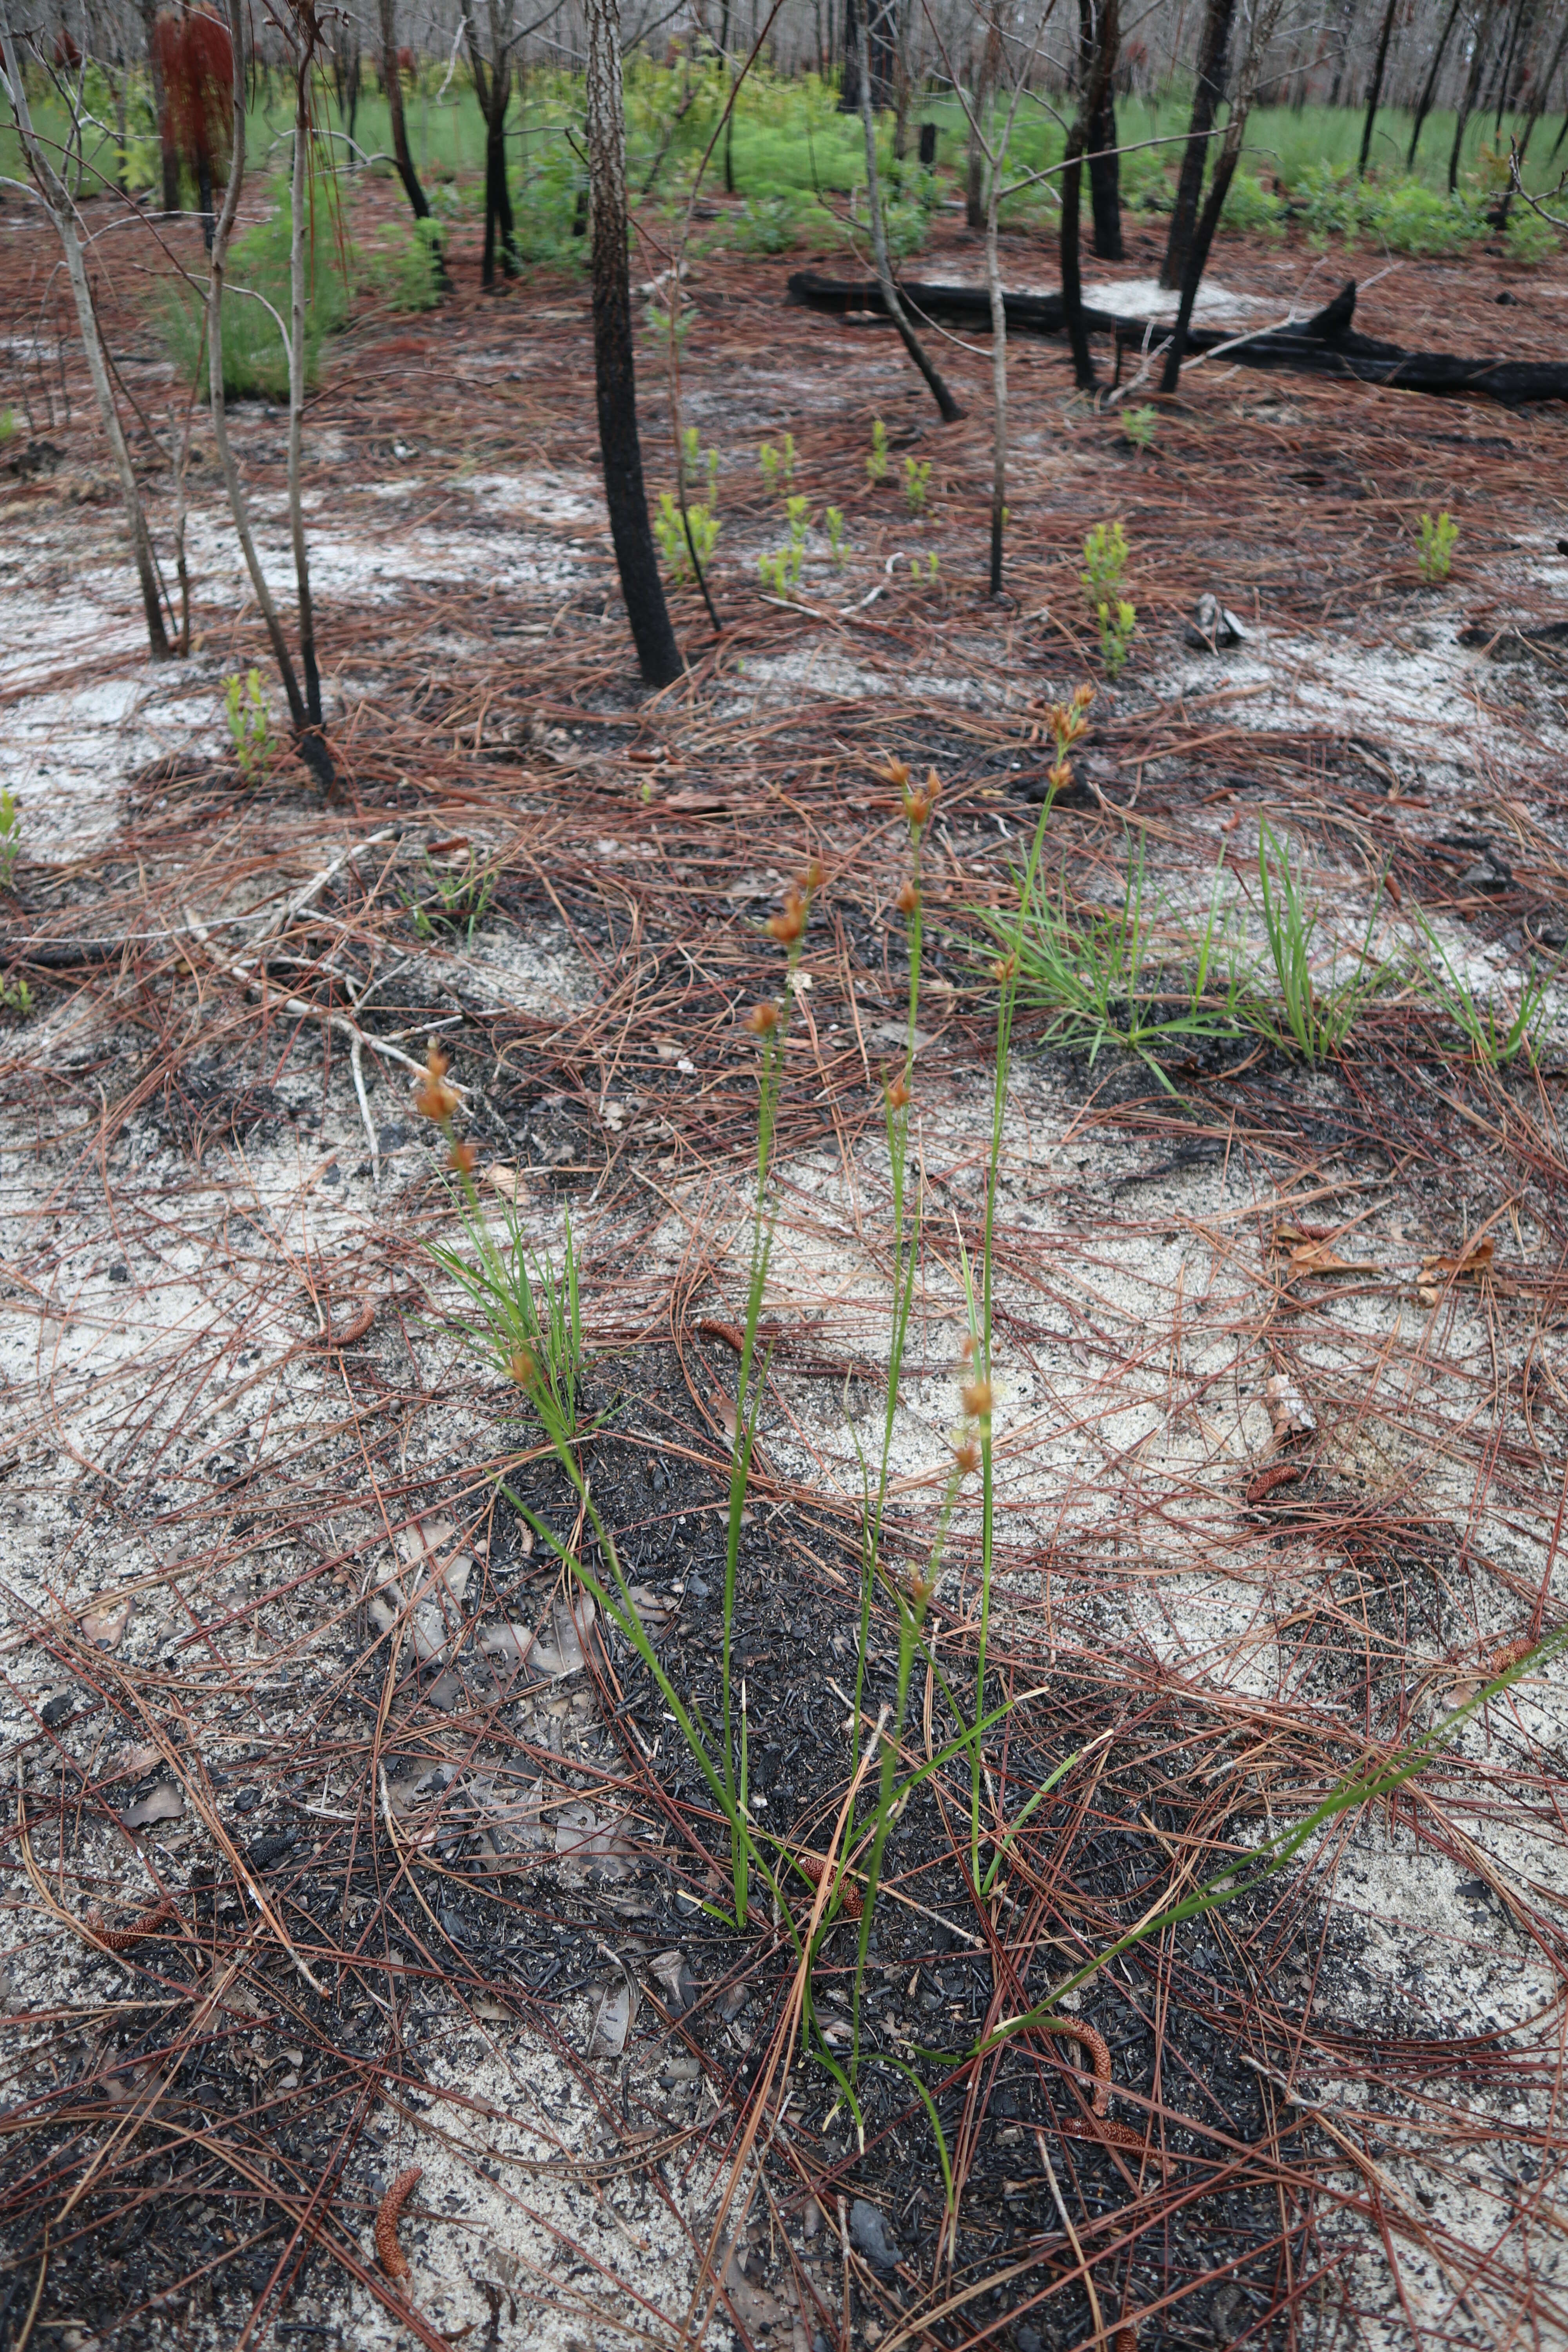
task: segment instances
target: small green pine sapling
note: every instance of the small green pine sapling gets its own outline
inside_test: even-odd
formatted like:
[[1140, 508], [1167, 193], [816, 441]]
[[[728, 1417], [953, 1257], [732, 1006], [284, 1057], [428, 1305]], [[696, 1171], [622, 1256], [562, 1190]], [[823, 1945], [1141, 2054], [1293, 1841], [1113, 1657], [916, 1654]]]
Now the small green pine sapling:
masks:
[[677, 499], [670, 492], [662, 492], [659, 497], [659, 511], [654, 521], [654, 530], [668, 567], [677, 584], [689, 585], [694, 577], [691, 557], [694, 549], [698, 564], [706, 574], [722, 525], [708, 503], [689, 501], [684, 520]]
[[914, 584], [936, 584], [940, 571], [939, 560], [936, 551], [929, 551], [923, 562], [919, 558], [911, 559], [910, 565], [910, 576]]
[[1084, 541], [1085, 566], [1079, 580], [1097, 625], [1108, 676], [1116, 677], [1124, 666], [1136, 625], [1136, 608], [1121, 595], [1129, 550], [1121, 524], [1095, 525]]
[[907, 509], [911, 517], [922, 517], [927, 509], [930, 488], [931, 463], [929, 459], [919, 461], [906, 456], [903, 466], [904, 489]]
[[715, 450], [700, 451], [698, 428], [691, 426], [684, 430], [681, 446], [681, 475], [683, 485], [689, 494], [705, 472], [707, 478], [706, 499], [710, 507], [716, 505], [716, 488], [719, 457]]
[[879, 417], [873, 424], [871, 451], [866, 461], [866, 469], [868, 478], [873, 485], [879, 485], [886, 478], [889, 467], [889, 457], [886, 425]]
[[784, 500], [789, 536], [786, 545], [774, 555], [759, 558], [759, 569], [765, 587], [783, 600], [793, 595], [800, 583], [810, 518], [809, 501], [801, 494], [793, 494]]
[[1146, 451], [1152, 444], [1158, 421], [1158, 413], [1152, 406], [1145, 405], [1126, 411], [1122, 419], [1123, 430], [1128, 439], [1141, 451]]
[[0, 443], [4, 443], [13, 437], [18, 429], [14, 410], [8, 407], [0, 410]]
[[31, 1012], [33, 1003], [32, 992], [26, 981], [19, 977], [13, 982], [0, 981], [0, 1010], [11, 1013], [25, 1020]]
[[842, 510], [834, 506], [826, 509], [825, 527], [832, 561], [836, 569], [842, 569], [850, 552], [847, 536], [845, 520]]
[[226, 682], [225, 694], [226, 717], [239, 772], [245, 782], [253, 783], [260, 781], [269, 764], [274, 750], [258, 670], [253, 667], [243, 680], [236, 674]]
[[1435, 519], [1427, 512], [1421, 513], [1417, 526], [1417, 559], [1422, 579], [1427, 584], [1436, 584], [1449, 578], [1453, 553], [1460, 532], [1448, 511], [1444, 510]]
[[0, 787], [0, 890], [9, 891], [13, 884], [14, 873], [20, 845], [21, 814], [19, 803], [8, 787]]
[[795, 451], [793, 435], [784, 434], [780, 448], [770, 443], [763, 443], [759, 454], [759, 460], [766, 488], [773, 495], [787, 494], [794, 477]]
[[1114, 606], [1103, 602], [1098, 608], [1097, 620], [1102, 656], [1108, 676], [1114, 679], [1124, 667], [1136, 627], [1136, 609], [1131, 603], [1120, 599]]

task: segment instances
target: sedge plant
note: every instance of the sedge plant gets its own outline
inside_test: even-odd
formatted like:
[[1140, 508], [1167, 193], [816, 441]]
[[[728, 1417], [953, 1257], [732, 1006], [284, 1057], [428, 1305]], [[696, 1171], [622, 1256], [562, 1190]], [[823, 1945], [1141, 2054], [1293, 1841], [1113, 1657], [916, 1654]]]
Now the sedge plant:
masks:
[[1251, 1024], [1278, 1045], [1293, 1050], [1311, 1065], [1339, 1055], [1383, 977], [1383, 969], [1370, 955], [1382, 893], [1374, 890], [1365, 933], [1351, 971], [1342, 975], [1336, 951], [1325, 976], [1314, 969], [1314, 944], [1321, 920], [1321, 908], [1310, 905], [1301, 874], [1292, 864], [1290, 847], [1264, 823], [1259, 835], [1258, 871], [1265, 930], [1279, 993], [1283, 1028], [1257, 1003], [1250, 1009]]
[[1538, 1044], [1550, 1021], [1549, 990], [1562, 970], [1563, 957], [1545, 966], [1531, 966], [1512, 1006], [1476, 989], [1464, 967], [1448, 951], [1419, 907], [1410, 908], [1420, 937], [1415, 958], [1419, 984], [1462, 1035], [1475, 1061], [1494, 1072], [1522, 1055], [1533, 1067]]

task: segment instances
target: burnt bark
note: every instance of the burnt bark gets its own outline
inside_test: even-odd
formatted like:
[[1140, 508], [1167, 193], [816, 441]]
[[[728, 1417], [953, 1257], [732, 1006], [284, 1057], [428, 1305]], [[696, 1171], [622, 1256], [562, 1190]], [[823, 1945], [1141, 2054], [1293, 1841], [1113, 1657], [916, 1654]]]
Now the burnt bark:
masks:
[[1364, 177], [1368, 165], [1375, 120], [1380, 102], [1388, 52], [1398, 0], [1386, 0], [1373, 64], [1358, 163], [1358, 176]]
[[1183, 282], [1205, 175], [1211, 133], [1226, 79], [1229, 45], [1236, 0], [1208, 0], [1200, 42], [1192, 114], [1182, 161], [1160, 285], [1168, 290], [1177, 290]]
[[593, 186], [593, 298], [596, 407], [608, 512], [617, 567], [642, 677], [650, 687], [664, 688], [681, 677], [684, 667], [669, 619], [647, 509], [637, 411], [628, 261], [625, 128], [618, 0], [584, 0], [587, 30], [586, 137]]
[[1462, 0], [1451, 0], [1451, 5], [1432, 58], [1430, 68], [1415, 112], [1406, 164], [1407, 173], [1413, 173], [1421, 132], [1433, 104], [1446, 52], [1462, 5]]
[[1082, 308], [1079, 224], [1083, 160], [1092, 124], [1105, 107], [1120, 39], [1119, 0], [1081, 0], [1085, 33], [1079, 106], [1068, 133], [1062, 167], [1059, 252], [1063, 299], [1078, 389], [1087, 391], [1095, 388], [1096, 377]]
[[[1097, 75], [1100, 85], [1100, 98], [1087, 124], [1086, 131], [1094, 252], [1101, 259], [1121, 260], [1123, 257], [1121, 220], [1119, 164], [1114, 101], [1114, 77], [1120, 47], [1119, 12], [1113, 9], [1107, 15], [1100, 0], [1079, 0], [1080, 38], [1080, 73], [1086, 80]], [[1109, 42], [1109, 53], [1101, 66], [1099, 51]]]
[[413, 161], [407, 137], [396, 37], [395, 0], [379, 0], [379, 21], [381, 36], [381, 79], [387, 98], [395, 162], [415, 219], [423, 220], [431, 217], [430, 206], [423, 190]]
[[858, 0], [844, 0], [844, 48], [838, 111], [858, 115], [860, 109], [860, 20]]
[[1198, 219], [1183, 277], [1178, 313], [1162, 377], [1161, 391], [1168, 395], [1176, 392], [1194, 306], [1212, 242], [1238, 161], [1263, 63], [1280, 13], [1282, 0], [1255, 0], [1247, 38], [1209, 192]]
[[511, 16], [510, 0], [504, 11], [492, 0], [489, 4], [489, 52], [488, 58], [480, 43], [470, 0], [462, 0], [462, 19], [477, 98], [486, 126], [486, 202], [481, 283], [487, 290], [494, 286], [498, 247], [506, 277], [515, 276], [517, 264], [513, 219], [506, 173], [505, 122], [511, 89]]
[[1489, 42], [1490, 18], [1484, 16], [1477, 30], [1474, 54], [1456, 121], [1455, 134], [1449, 159], [1447, 185], [1450, 194], [1455, 194], [1465, 132], [1479, 93]]

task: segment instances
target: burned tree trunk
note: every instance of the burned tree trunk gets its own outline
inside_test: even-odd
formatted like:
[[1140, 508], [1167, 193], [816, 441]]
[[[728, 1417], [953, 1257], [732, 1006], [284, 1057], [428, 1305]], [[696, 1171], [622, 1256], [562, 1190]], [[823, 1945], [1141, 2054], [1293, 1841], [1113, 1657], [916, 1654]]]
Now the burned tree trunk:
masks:
[[1183, 278], [1178, 313], [1162, 377], [1161, 391], [1168, 394], [1176, 392], [1194, 306], [1212, 242], [1239, 158], [1247, 121], [1268, 47], [1279, 18], [1283, 0], [1258, 0], [1209, 193], [1196, 226]]
[[1476, 29], [1474, 50], [1469, 72], [1456, 119], [1456, 126], [1447, 171], [1447, 190], [1451, 196], [1456, 191], [1464, 137], [1479, 89], [1489, 42], [1490, 16], [1484, 11]]
[[858, 0], [844, 0], [844, 48], [838, 111], [858, 115], [860, 109], [860, 16]]
[[1119, 43], [1119, 0], [1083, 0], [1086, 29], [1079, 106], [1068, 133], [1062, 167], [1059, 247], [1063, 301], [1078, 389], [1092, 391], [1097, 381], [1083, 315], [1079, 244], [1079, 221], [1083, 160], [1091, 125], [1102, 111]]
[[1201, 198], [1212, 130], [1226, 79], [1229, 43], [1236, 0], [1208, 0], [1200, 42], [1193, 107], [1186, 145], [1184, 152], [1160, 284], [1164, 289], [1176, 291], [1183, 282]]
[[1426, 80], [1416, 108], [1406, 163], [1406, 173], [1413, 173], [1421, 132], [1434, 100], [1446, 52], [1460, 11], [1462, 0], [1451, 0], [1451, 5], [1433, 55]]
[[395, 0], [379, 0], [379, 19], [381, 37], [381, 79], [388, 103], [392, 141], [396, 167], [416, 220], [430, 218], [430, 207], [415, 168], [407, 138], [395, 14]]
[[503, 271], [510, 278], [516, 273], [516, 253], [512, 215], [506, 175], [505, 121], [510, 95], [512, 28], [510, 0], [503, 12], [495, 0], [489, 0], [489, 56], [487, 59], [479, 41], [470, 0], [462, 0], [462, 19], [478, 101], [486, 124], [486, 207], [481, 280], [487, 289], [494, 285], [498, 241]]
[[1389, 46], [1399, 0], [1386, 0], [1373, 69], [1358, 163], [1358, 176], [1364, 177], [1367, 170], [1375, 121], [1381, 98]]
[[643, 679], [655, 688], [670, 685], [683, 674], [682, 661], [670, 623], [648, 517], [637, 414], [627, 244], [625, 130], [618, 0], [587, 0], [586, 141], [593, 189], [593, 300], [596, 404], [607, 506], [617, 567]]
[[1095, 46], [1109, 37], [1110, 47], [1100, 72], [1101, 90], [1100, 101], [1087, 126], [1088, 162], [1094, 252], [1101, 259], [1121, 260], [1123, 257], [1120, 200], [1120, 179], [1113, 84], [1120, 43], [1119, 13], [1113, 10], [1108, 19], [1095, 0], [1079, 0], [1082, 70], [1087, 79], [1098, 63]]

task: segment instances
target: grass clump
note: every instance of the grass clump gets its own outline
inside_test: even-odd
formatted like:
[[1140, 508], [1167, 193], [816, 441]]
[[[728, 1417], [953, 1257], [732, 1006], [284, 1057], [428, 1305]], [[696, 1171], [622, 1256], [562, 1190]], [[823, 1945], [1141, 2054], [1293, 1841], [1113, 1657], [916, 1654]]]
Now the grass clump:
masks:
[[1337, 948], [1331, 958], [1326, 979], [1314, 967], [1313, 945], [1321, 921], [1321, 907], [1309, 903], [1299, 868], [1292, 866], [1289, 844], [1278, 838], [1266, 823], [1259, 833], [1258, 872], [1263, 918], [1269, 955], [1279, 990], [1279, 1019], [1276, 1019], [1258, 1003], [1249, 1007], [1248, 1021], [1263, 1034], [1314, 1065], [1342, 1052], [1358, 1018], [1384, 977], [1384, 968], [1372, 960], [1370, 950], [1381, 894], [1375, 892], [1363, 941], [1349, 972], [1341, 976]]

